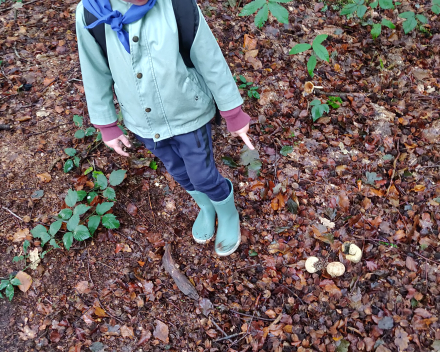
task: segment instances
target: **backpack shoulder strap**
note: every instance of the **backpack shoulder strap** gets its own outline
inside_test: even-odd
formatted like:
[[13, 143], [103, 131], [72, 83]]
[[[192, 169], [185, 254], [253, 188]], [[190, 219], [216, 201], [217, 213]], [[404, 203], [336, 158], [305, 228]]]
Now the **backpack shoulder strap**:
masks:
[[[107, 51], [105, 35], [105, 24], [103, 23], [98, 25], [93, 28], [88, 29], [90, 33], [94, 38], [101, 48], [105, 56], [107, 57]], [[86, 26], [88, 26], [98, 20], [97, 19], [97, 18], [84, 7], [84, 17], [86, 24]]]

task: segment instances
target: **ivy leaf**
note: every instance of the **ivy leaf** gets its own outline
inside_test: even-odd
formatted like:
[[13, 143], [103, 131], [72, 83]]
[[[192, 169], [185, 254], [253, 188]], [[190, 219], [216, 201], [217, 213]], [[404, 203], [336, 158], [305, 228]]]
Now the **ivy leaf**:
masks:
[[350, 15], [354, 13], [357, 9], [358, 5], [356, 4], [347, 4], [349, 5], [344, 6], [340, 13], [342, 15]]
[[374, 9], [378, 6], [379, 2], [378, 1], [374, 1], [374, 2], [370, 4], [370, 7]]
[[318, 99], [314, 99], [311, 103], [310, 101], [310, 106], [314, 106], [322, 104], [320, 103], [322, 102]]
[[124, 179], [126, 174], [126, 170], [116, 170], [111, 173], [109, 178], [109, 182], [111, 186], [116, 186], [122, 183]]
[[64, 247], [68, 250], [69, 250], [73, 242], [73, 233], [71, 232], [66, 232], [63, 237], [63, 241]]
[[312, 46], [315, 53], [319, 58], [328, 62], [329, 62], [329, 54], [326, 48], [322, 45], [313, 43], [313, 45]]
[[81, 201], [86, 197], [87, 193], [86, 191], [80, 190], [81, 191], [77, 191], [78, 202], [79, 201]]
[[311, 55], [307, 63], [307, 69], [309, 74], [313, 79], [314, 75], [314, 70], [316, 66], [317, 62], [316, 56], [312, 55]]
[[384, 18], [383, 18], [381, 23], [383, 23], [381, 24], [391, 29], [395, 29], [396, 27], [391, 21]]
[[440, 3], [438, 4], [436, 4], [433, 0], [433, 6], [431, 7], [431, 11], [436, 14], [438, 14], [436, 15], [440, 14]]
[[67, 206], [72, 207], [75, 205], [78, 199], [78, 195], [77, 192], [70, 189], [69, 189], [65, 199], [65, 202]]
[[296, 44], [290, 51], [289, 53], [290, 55], [297, 54], [308, 50], [313, 46], [307, 43]]
[[67, 223], [67, 229], [70, 231], [72, 231], [78, 226], [80, 219], [78, 214], [74, 214]]
[[357, 14], [359, 18], [363, 18], [368, 8], [364, 5], [359, 5], [361, 6], [358, 6], [357, 10]]
[[108, 188], [107, 187], [103, 193], [103, 196], [109, 200], [115, 200], [116, 198], [116, 194], [113, 188], [109, 187]]
[[71, 209], [67, 208], [62, 210], [61, 210], [57, 216], [63, 220], [69, 220], [73, 213]]
[[108, 185], [107, 178], [102, 174], [98, 174], [96, 178], [96, 185], [102, 190], [106, 189]]
[[371, 31], [372, 38], [375, 39], [379, 37], [381, 33], [382, 27], [382, 25], [380, 24], [374, 24]]
[[374, 186], [375, 185], [375, 181], [379, 181], [382, 180], [382, 177], [378, 176], [376, 172], [366, 172], [366, 183]]
[[65, 163], [63, 169], [64, 173], [68, 173], [69, 172], [73, 169], [74, 165], [72, 160], [70, 159], [68, 159]]
[[72, 157], [76, 154], [76, 150], [73, 148], [66, 148], [64, 151], [66, 154]]
[[74, 215], [76, 214], [80, 216], [81, 215], [88, 211], [90, 208], [90, 206], [84, 204], [80, 204], [74, 209], [73, 213]]
[[293, 151], [293, 147], [291, 146], [283, 146], [280, 151], [280, 154], [284, 155], [282, 156], [287, 156], [289, 154]]
[[350, 344], [350, 342], [344, 339], [342, 339], [342, 341], [341, 339], [337, 348], [336, 347], [336, 352], [348, 352]]
[[84, 130], [80, 130], [82, 129], [78, 130], [77, 130], [74, 135], [75, 138], [80, 139], [84, 138], [85, 137], [85, 133]]
[[242, 148], [240, 156], [240, 165], [246, 166], [250, 164], [255, 160], [260, 160], [259, 154], [257, 150], [255, 149], [253, 150], [249, 149], [246, 145]]
[[78, 241], [83, 241], [91, 237], [90, 233], [87, 227], [83, 225], [78, 225], [73, 232], [73, 237]]
[[269, 2], [268, 6], [269, 8], [270, 13], [271, 12], [273, 16], [275, 16], [280, 23], [288, 23], [289, 13], [287, 9], [277, 3], [273, 2]]
[[61, 219], [51, 224], [49, 231], [49, 232], [51, 236], [55, 236], [56, 233], [60, 230], [62, 223]]
[[28, 249], [30, 245], [30, 242], [27, 240], [25, 240], [23, 244], [23, 250], [24, 254], [26, 254]]
[[96, 213], [99, 215], [103, 215], [104, 214], [111, 209], [114, 204], [113, 202], [104, 202], [102, 203], [97, 205], [96, 209]]
[[41, 247], [45, 247], [43, 246], [48, 242], [49, 242], [52, 237], [47, 233], [43, 233], [45, 234], [42, 234], [40, 238], [41, 240]]
[[315, 122], [322, 116], [324, 112], [329, 112], [329, 106], [326, 104], [319, 104], [321, 105], [317, 105], [313, 106], [311, 111], [312, 115], [313, 122]]
[[268, 19], [269, 11], [268, 6], [269, 5], [265, 4], [264, 5], [258, 12], [256, 16], [254, 21], [255, 25], [259, 28], [261, 28], [267, 20]]
[[108, 229], [116, 229], [120, 227], [120, 223], [119, 222], [113, 214], [107, 214], [102, 217], [102, 225]]
[[397, 16], [401, 18], [408, 19], [414, 17], [415, 17], [415, 13], [411, 11], [409, 11], [401, 13]]
[[101, 218], [100, 216], [94, 215], [95, 216], [91, 216], [88, 221], [88, 228], [90, 232], [91, 235], [93, 235], [95, 231], [96, 231], [99, 225]]
[[240, 12], [239, 16], [248, 16], [254, 13], [265, 4], [266, 4], [266, 0], [255, 0], [243, 7], [242, 11]]

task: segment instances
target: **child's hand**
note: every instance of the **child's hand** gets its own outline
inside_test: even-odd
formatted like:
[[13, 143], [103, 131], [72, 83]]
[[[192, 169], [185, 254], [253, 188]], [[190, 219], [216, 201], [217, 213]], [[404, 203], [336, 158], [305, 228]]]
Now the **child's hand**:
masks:
[[114, 149], [115, 152], [123, 156], [129, 157], [128, 156], [130, 155], [124, 151], [123, 150], [120, 143], [121, 142], [127, 147], [131, 147], [131, 145], [129, 141], [126, 136], [122, 134], [122, 135], [116, 138], [106, 142], [104, 142], [107, 146], [113, 149]]
[[236, 137], [240, 137], [249, 148], [249, 149], [254, 150], [255, 148], [252, 144], [247, 135], [247, 133], [249, 129], [249, 122], [247, 125], [239, 130], [232, 132], [231, 133], [232, 136]]

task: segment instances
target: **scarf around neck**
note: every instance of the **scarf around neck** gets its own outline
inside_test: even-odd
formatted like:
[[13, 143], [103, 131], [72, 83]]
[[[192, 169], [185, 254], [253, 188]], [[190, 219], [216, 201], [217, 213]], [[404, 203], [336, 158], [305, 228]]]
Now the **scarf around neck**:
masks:
[[121, 43], [129, 54], [130, 53], [129, 34], [123, 29], [123, 25], [132, 23], [142, 18], [147, 12], [153, 8], [157, 0], [150, 0], [145, 4], [141, 6], [137, 5], [132, 5], [127, 12], [123, 15], [118, 11], [113, 11], [109, 0], [82, 0], [84, 7], [98, 19], [94, 22], [85, 28], [93, 28], [101, 23], [105, 23], [111, 26], [112, 30], [116, 32]]

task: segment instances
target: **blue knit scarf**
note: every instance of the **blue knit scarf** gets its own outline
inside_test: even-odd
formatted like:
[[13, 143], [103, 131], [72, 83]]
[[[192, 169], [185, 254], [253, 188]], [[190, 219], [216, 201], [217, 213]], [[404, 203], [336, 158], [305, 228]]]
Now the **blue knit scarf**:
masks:
[[136, 5], [132, 5], [127, 12], [123, 15], [118, 11], [113, 11], [109, 0], [82, 0], [83, 4], [86, 9], [95, 16], [98, 20], [85, 28], [92, 28], [102, 23], [109, 24], [113, 30], [117, 33], [119, 39], [127, 52], [130, 53], [129, 36], [127, 32], [123, 29], [123, 25], [134, 22], [142, 18], [155, 4], [157, 0], [150, 0], [144, 5], [140, 6]]

